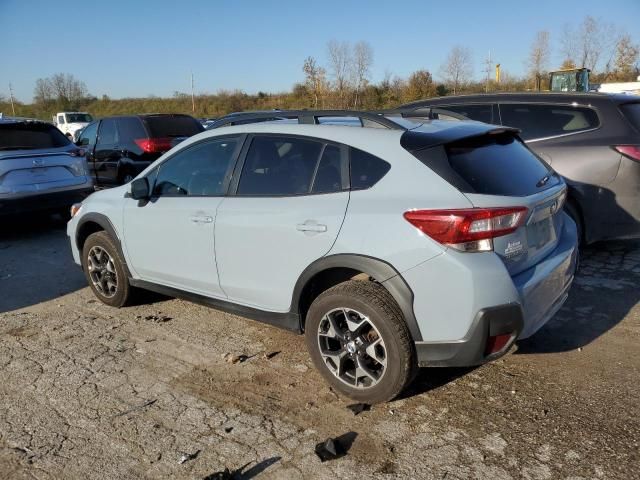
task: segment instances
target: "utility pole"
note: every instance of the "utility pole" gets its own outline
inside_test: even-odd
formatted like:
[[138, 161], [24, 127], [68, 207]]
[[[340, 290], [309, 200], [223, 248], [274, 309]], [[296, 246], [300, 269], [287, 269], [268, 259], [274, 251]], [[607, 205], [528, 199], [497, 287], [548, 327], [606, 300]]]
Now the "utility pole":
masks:
[[491, 51], [489, 50], [488, 58], [484, 62], [486, 67], [484, 71], [485, 71], [486, 75], [485, 89], [485, 93], [488, 93], [489, 89], [490, 79], [490, 77], [492, 70], [493, 65], [491, 57]]
[[13, 116], [15, 117], [15, 109], [13, 97], [12, 85], [13, 84], [9, 83], [10, 96], [10, 100], [12, 109]]
[[194, 78], [192, 70], [191, 73], [191, 89], [192, 107], [192, 112], [195, 113], [195, 108], [194, 89]]

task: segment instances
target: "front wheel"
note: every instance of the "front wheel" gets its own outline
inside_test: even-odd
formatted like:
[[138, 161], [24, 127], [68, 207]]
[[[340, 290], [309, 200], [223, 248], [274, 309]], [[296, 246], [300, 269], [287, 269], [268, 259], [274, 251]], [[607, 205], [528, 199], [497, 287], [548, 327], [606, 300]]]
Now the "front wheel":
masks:
[[89, 285], [96, 297], [105, 304], [116, 307], [122, 307], [129, 303], [132, 293], [124, 262], [111, 236], [107, 232], [102, 231], [91, 234], [85, 241], [82, 251], [82, 265]]
[[306, 343], [315, 366], [329, 383], [340, 393], [357, 401], [373, 404], [389, 401], [398, 395], [411, 380], [416, 366], [415, 351], [409, 332], [399, 307], [387, 290], [379, 284], [367, 281], [348, 281], [330, 288], [317, 297], [308, 311], [305, 329]]

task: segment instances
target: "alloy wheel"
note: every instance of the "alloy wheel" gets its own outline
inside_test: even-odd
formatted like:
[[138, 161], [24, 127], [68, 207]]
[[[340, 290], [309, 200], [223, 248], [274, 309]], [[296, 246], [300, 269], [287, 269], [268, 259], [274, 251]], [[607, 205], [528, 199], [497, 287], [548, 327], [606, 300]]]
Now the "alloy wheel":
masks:
[[336, 308], [325, 314], [319, 324], [318, 331], [318, 343], [321, 356], [326, 366], [339, 380], [352, 387], [362, 389], [370, 388], [376, 385], [382, 378], [385, 373], [387, 364], [387, 352], [385, 344], [377, 328], [367, 316], [355, 310], [348, 308]]
[[89, 251], [87, 259], [87, 266], [90, 278], [95, 289], [102, 295], [107, 298], [115, 296], [117, 292], [118, 282], [117, 274], [113, 258], [108, 253], [105, 249], [99, 246], [94, 246]]

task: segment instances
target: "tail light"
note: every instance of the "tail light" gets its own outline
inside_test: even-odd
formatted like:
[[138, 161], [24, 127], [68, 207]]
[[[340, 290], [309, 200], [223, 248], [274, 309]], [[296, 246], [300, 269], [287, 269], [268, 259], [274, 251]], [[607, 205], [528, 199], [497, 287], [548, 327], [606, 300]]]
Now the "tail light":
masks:
[[172, 139], [163, 137], [161, 138], [150, 138], [134, 139], [135, 143], [146, 153], [164, 153], [172, 148]]
[[523, 224], [526, 218], [527, 208], [523, 207], [508, 207], [506, 208], [483, 208], [440, 210], [412, 210], [404, 213], [404, 218], [415, 227], [438, 242], [461, 251], [472, 252], [493, 250], [493, 239], [513, 232]]
[[613, 146], [614, 149], [626, 157], [636, 161], [640, 161], [640, 145], [620, 145], [618, 146]]

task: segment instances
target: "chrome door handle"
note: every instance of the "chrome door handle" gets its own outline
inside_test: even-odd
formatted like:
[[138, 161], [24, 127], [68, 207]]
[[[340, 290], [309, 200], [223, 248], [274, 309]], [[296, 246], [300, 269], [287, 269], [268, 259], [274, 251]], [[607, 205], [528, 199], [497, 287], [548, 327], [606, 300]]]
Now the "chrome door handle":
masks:
[[213, 218], [209, 216], [191, 216], [190, 218], [191, 222], [196, 223], [211, 223], [213, 222]]
[[327, 230], [327, 226], [322, 224], [317, 224], [306, 223], [302, 224], [298, 224], [295, 228], [299, 231], [306, 232], [326, 232]]

